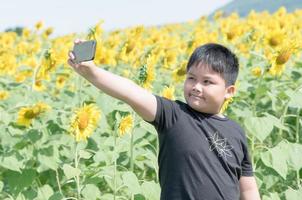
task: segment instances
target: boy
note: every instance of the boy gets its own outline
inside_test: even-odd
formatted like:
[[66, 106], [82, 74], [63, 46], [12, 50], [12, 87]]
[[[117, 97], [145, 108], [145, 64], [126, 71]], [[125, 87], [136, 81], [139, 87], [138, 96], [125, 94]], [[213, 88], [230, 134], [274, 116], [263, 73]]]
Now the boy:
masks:
[[234, 95], [235, 89], [234, 85], [238, 74], [238, 62], [236, 56], [226, 48], [217, 44], [205, 44], [194, 51], [189, 60], [187, 67], [187, 75], [184, 85], [184, 95], [186, 103], [179, 101], [173, 101], [154, 95], [127, 79], [113, 74], [96, 66], [92, 61], [84, 62], [77, 65], [74, 61], [74, 55], [70, 53], [68, 62], [77, 72], [105, 93], [123, 101], [131, 106], [145, 121], [154, 125], [158, 133], [160, 150], [158, 159], [159, 169], [159, 177], [161, 189], [161, 200], [232, 200], [245, 199], [256, 200], [260, 199], [248, 153], [246, 137], [239, 125], [219, 113], [224, 101]]

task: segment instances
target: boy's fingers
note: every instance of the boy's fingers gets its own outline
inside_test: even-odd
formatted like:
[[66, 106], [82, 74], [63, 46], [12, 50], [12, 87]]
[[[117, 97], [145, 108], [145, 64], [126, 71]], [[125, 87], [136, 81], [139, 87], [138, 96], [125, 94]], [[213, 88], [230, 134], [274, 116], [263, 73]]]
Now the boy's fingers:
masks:
[[75, 45], [76, 44], [81, 43], [87, 41], [82, 39], [77, 38], [77, 39], [74, 40]]
[[75, 56], [73, 52], [71, 51], [70, 50], [68, 54], [70, 58], [70, 59], [74, 60], [75, 58]]
[[68, 59], [68, 64], [72, 66], [76, 65], [75, 64], [73, 60], [72, 59]]
[[81, 42], [82, 41], [78, 38], [74, 40], [74, 43], [77, 44]]

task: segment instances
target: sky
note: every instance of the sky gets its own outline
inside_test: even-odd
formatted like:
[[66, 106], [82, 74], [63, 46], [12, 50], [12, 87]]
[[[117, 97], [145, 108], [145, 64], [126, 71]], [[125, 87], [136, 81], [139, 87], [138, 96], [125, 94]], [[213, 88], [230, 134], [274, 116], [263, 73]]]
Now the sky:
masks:
[[83, 0], [79, 1], [73, 0], [50, 0], [46, 1], [40, 0], [6, 0], [0, 2], [0, 31], [10, 28], [18, 26], [33, 28], [36, 22], [43, 21], [45, 27], [54, 27], [54, 35], [62, 35], [75, 32], [78, 33], [86, 32], [91, 27], [101, 20], [104, 20], [103, 27], [106, 31], [138, 25], [159, 25], [167, 23], [177, 23], [195, 20], [204, 15], [209, 14], [218, 8], [230, 2], [232, 0]]

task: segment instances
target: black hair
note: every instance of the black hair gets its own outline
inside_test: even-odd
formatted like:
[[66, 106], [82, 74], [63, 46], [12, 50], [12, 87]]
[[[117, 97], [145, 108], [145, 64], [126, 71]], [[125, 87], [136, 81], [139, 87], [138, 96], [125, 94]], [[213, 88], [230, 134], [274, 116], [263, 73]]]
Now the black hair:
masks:
[[196, 48], [190, 57], [189, 61], [187, 65], [187, 73], [193, 65], [200, 64], [202, 64], [208, 67], [214, 71], [218, 73], [224, 78], [226, 85], [227, 86], [234, 85], [236, 81], [238, 75], [239, 69], [238, 59], [234, 53], [233, 53], [227, 48], [219, 44], [212, 43], [208, 43]]

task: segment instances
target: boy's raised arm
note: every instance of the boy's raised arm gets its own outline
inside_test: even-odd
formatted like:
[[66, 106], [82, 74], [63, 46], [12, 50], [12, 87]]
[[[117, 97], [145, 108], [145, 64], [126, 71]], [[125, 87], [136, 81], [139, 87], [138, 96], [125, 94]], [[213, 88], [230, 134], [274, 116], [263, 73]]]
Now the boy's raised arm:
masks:
[[107, 94], [124, 102], [131, 106], [137, 114], [141, 116], [144, 120], [149, 121], [153, 121], [155, 118], [157, 104], [155, 96], [151, 93], [143, 88], [139, 86], [132, 81], [123, 77], [114, 74], [110, 72], [96, 66], [93, 61], [82, 62], [78, 64], [74, 62], [74, 55], [71, 53], [69, 53], [69, 58], [68, 62], [74, 69], [78, 73], [90, 82], [95, 86]]

